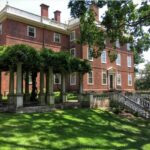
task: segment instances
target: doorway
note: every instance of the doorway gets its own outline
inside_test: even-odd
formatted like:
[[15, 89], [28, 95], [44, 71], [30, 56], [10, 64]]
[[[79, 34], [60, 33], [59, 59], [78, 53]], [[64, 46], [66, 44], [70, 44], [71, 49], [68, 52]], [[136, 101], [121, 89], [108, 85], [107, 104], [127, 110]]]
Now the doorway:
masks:
[[111, 73], [111, 75], [109, 75], [109, 87], [110, 89], [114, 89], [114, 77]]

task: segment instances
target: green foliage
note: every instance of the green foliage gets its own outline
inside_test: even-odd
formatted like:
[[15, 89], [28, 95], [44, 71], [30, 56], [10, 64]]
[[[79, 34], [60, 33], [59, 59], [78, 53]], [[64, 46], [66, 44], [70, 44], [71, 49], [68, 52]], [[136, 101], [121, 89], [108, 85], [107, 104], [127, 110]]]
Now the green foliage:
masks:
[[110, 59], [110, 62], [114, 62], [117, 58], [117, 52], [115, 51], [108, 51], [108, 55]]
[[[149, 35], [150, 29], [150, 6], [148, 2], [148, 0], [143, 1], [142, 0], [140, 5], [135, 5], [132, 0], [111, 1], [105, 0], [97, 0], [91, 1], [87, 0], [79, 1], [74, 0], [70, 0], [68, 7], [71, 8], [71, 15], [76, 18], [80, 18], [81, 42], [83, 44], [88, 44], [90, 48], [91, 47], [94, 48], [95, 46], [98, 47], [98, 51], [93, 51], [93, 56], [97, 58], [101, 53], [101, 51], [105, 48], [104, 39], [109, 38], [111, 43], [112, 43], [113, 45], [118, 38], [122, 46], [123, 45], [127, 43], [131, 43], [131, 48], [135, 55], [135, 57], [134, 55], [136, 65], [142, 61], [141, 57], [142, 56], [138, 57], [143, 51], [147, 51], [150, 47], [150, 33]], [[108, 9], [103, 16], [101, 24], [105, 29], [105, 33], [104, 31], [98, 31], [99, 26], [100, 24], [95, 22], [94, 14], [91, 10], [91, 5], [95, 5], [99, 7], [100, 8], [104, 8], [102, 7], [107, 6]], [[147, 30], [144, 30], [144, 27], [147, 27]]]

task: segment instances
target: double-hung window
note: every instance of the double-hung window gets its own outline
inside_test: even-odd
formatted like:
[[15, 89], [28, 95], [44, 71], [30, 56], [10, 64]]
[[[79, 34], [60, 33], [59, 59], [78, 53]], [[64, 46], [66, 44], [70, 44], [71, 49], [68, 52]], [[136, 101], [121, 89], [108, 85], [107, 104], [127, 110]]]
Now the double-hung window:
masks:
[[106, 51], [102, 51], [101, 58], [101, 63], [106, 63]]
[[31, 26], [27, 26], [27, 36], [34, 38], [36, 38], [36, 28]]
[[93, 75], [93, 71], [89, 72], [87, 77], [88, 77], [87, 81], [88, 79], [88, 84], [91, 85], [94, 83]]
[[128, 86], [132, 86], [132, 75], [130, 74], [128, 74]]
[[131, 67], [132, 63], [131, 65], [131, 56], [127, 56], [127, 66], [130, 67]]
[[61, 35], [58, 33], [54, 33], [54, 42], [59, 43], [61, 42]]
[[107, 72], [108, 71], [104, 70], [102, 72], [102, 85], [107, 85]]
[[116, 65], [122, 66], [121, 65], [121, 54], [117, 54]]
[[92, 52], [93, 54], [93, 48], [89, 48], [88, 46], [87, 53], [88, 60], [93, 61]]
[[117, 85], [120, 85], [121, 87], [121, 74], [119, 73], [118, 72], [116, 78], [117, 76]]
[[70, 41], [74, 41], [76, 38], [75, 30], [74, 32], [73, 30], [70, 34]]

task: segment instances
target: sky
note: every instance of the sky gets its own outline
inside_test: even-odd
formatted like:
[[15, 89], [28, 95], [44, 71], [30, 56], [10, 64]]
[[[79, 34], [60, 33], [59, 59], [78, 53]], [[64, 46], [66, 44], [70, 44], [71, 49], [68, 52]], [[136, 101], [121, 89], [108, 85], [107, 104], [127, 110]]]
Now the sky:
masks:
[[[56, 10], [60, 10], [61, 12], [61, 21], [65, 23], [65, 22], [71, 18], [70, 15], [70, 9], [68, 9], [68, 4], [69, 0], [0, 0], [0, 11], [5, 6], [8, 1], [8, 5], [18, 8], [22, 10], [24, 10], [35, 14], [40, 15], [40, 4], [44, 3], [45, 4], [49, 5], [50, 6], [49, 9], [49, 18], [53, 18], [54, 16], [53, 12]], [[147, 61], [149, 60], [150, 62], [150, 49], [148, 52], [144, 52], [143, 55], [145, 60]], [[101, 15], [105, 12], [106, 8], [99, 10], [100, 15]], [[141, 70], [144, 66], [144, 64], [140, 64], [139, 67]], [[137, 2], [140, 0], [135, 0], [133, 1]]]

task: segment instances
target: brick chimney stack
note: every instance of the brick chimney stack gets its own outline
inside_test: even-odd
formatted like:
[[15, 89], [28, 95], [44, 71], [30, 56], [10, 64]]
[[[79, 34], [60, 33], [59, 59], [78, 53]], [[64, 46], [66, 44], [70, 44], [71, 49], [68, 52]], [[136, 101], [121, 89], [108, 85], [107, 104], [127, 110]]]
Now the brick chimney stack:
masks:
[[91, 8], [93, 11], [95, 15], [95, 20], [98, 21], [99, 21], [99, 9], [94, 3], [93, 5], [92, 3]]
[[44, 4], [43, 4], [39, 5], [41, 6], [41, 17], [43, 17], [48, 18], [49, 16], [49, 10], [48, 12], [49, 6]]
[[61, 11], [57, 10], [54, 12], [54, 20], [58, 22], [59, 24], [61, 21]]

